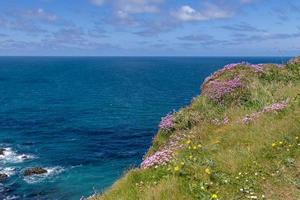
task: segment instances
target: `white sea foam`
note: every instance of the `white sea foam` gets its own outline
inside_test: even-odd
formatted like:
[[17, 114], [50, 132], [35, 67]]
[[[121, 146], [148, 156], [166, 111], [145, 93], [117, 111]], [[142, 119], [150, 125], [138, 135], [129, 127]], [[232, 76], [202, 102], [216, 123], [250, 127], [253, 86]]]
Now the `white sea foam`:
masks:
[[11, 176], [12, 176], [16, 173], [16, 169], [12, 167], [8, 167], [4, 168], [0, 168], [0, 174], [5, 174], [10, 177]]
[[8, 196], [3, 199], [5, 200], [14, 200], [21, 199], [17, 196], [13, 195], [12, 196]]
[[35, 158], [35, 156], [27, 154], [17, 154], [17, 152], [13, 151], [12, 148], [8, 147], [7, 148], [3, 148], [4, 150], [3, 155], [0, 155], [0, 162], [5, 163], [18, 163], [22, 162], [26, 160]]
[[30, 184], [32, 184], [44, 181], [45, 180], [50, 179], [59, 174], [63, 172], [64, 170], [65, 172], [65, 169], [59, 166], [55, 167], [49, 167], [43, 168], [47, 170], [47, 172], [43, 174], [41, 174], [29, 176], [24, 177], [24, 181]]

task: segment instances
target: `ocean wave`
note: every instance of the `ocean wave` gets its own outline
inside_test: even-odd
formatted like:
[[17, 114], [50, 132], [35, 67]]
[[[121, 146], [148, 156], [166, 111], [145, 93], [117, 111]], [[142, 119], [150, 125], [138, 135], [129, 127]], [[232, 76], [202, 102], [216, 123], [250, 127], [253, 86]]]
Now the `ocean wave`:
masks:
[[26, 154], [19, 154], [16, 152], [11, 149], [13, 148], [8, 147], [6, 148], [2, 148], [4, 149], [3, 154], [4, 155], [0, 155], [0, 162], [5, 163], [19, 163], [25, 161], [25, 160], [34, 159], [35, 157], [34, 155]]
[[46, 173], [42, 174], [35, 175], [29, 176], [24, 177], [24, 181], [29, 184], [32, 184], [41, 182], [45, 180], [50, 179], [57, 175], [61, 173], [66, 170], [62, 167], [58, 166], [54, 167], [45, 167], [44, 169], [48, 170], [47, 171]]
[[8, 194], [11, 190], [11, 189], [6, 187], [4, 184], [0, 183], [0, 199], [3, 200], [15, 200], [20, 199], [20, 197], [16, 195], [12, 195]]
[[5, 168], [0, 168], [0, 174], [5, 174], [9, 177], [14, 175], [16, 173], [16, 169], [12, 167], [7, 167]]
[[14, 200], [21, 199], [17, 196], [13, 195], [12, 196], [8, 196], [3, 199], [5, 200]]

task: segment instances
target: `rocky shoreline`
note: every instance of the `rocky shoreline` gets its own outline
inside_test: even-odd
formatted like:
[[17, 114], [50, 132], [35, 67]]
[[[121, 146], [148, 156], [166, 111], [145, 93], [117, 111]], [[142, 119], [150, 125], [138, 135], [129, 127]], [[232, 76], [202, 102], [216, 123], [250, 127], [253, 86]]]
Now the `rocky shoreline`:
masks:
[[[28, 167], [20, 171], [23, 177], [38, 176], [43, 175], [50, 172], [49, 171], [49, 170], [40, 166], [37, 166], [33, 167]], [[28, 160], [33, 157], [24, 154], [20, 155], [16, 155], [18, 154], [12, 152], [11, 148], [0, 148], [0, 162], [2, 161], [3, 163], [7, 157], [12, 155], [13, 153], [13, 156], [18, 158], [22, 161], [24, 161]], [[10, 174], [4, 170], [3, 171], [5, 172], [1, 172], [0, 170], [0, 182], [5, 182], [9, 180], [10, 176]]]

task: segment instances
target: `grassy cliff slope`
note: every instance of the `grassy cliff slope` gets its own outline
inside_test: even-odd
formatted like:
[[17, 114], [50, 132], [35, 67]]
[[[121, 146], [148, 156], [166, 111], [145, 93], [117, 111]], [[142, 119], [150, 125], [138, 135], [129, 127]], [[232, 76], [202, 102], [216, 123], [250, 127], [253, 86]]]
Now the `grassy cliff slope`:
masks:
[[232, 200], [237, 199], [247, 199], [296, 200], [300, 199], [300, 59], [298, 58], [285, 65], [266, 64], [262, 65], [252, 65], [247, 63], [231, 64], [218, 71], [206, 79], [202, 86], [201, 95], [193, 99], [190, 105], [162, 119], [158, 133], [154, 139], [152, 147], [148, 151], [140, 168], [130, 170], [108, 190], [104, 193], [90, 198], [94, 200], [180, 200], [201, 199], [205, 200], [216, 199]]

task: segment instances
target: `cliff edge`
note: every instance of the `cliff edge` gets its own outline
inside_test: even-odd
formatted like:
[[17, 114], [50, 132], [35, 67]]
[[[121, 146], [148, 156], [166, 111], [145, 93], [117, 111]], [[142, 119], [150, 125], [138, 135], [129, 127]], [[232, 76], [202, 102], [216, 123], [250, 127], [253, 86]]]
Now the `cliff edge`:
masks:
[[193, 99], [190, 105], [177, 112], [171, 113], [162, 119], [159, 125], [159, 131], [154, 139], [153, 144], [145, 156], [139, 168], [130, 170], [109, 189], [102, 194], [97, 194], [89, 199], [96, 200], [180, 200], [200, 199], [204, 200], [221, 199], [225, 200], [246, 199], [296, 200], [300, 199], [300, 56], [283, 65], [273, 64], [259, 64], [239, 63], [227, 65], [207, 78], [201, 88], [201, 95]]

